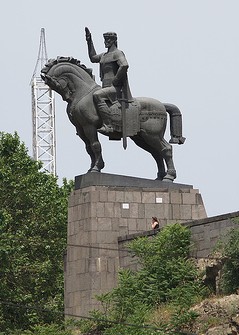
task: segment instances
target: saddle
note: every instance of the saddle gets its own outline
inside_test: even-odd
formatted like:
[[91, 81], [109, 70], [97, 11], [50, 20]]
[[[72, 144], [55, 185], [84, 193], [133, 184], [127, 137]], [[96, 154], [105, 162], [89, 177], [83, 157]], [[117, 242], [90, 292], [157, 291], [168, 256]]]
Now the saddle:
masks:
[[[139, 132], [140, 128], [139, 107], [139, 103], [135, 100], [131, 102], [125, 102], [125, 135], [128, 137], [136, 135]], [[122, 107], [121, 103], [117, 102], [109, 106], [109, 113], [107, 117], [110, 122], [110, 123], [114, 130], [113, 132], [109, 134], [109, 139], [112, 140], [120, 140], [122, 137], [123, 126], [122, 113]]]

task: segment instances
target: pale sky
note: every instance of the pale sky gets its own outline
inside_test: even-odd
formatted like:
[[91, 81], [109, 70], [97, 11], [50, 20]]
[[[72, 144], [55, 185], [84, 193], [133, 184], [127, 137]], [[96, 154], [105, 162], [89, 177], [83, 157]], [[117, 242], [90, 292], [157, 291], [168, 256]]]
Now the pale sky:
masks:
[[[238, 103], [239, 79], [239, 0], [145, 0], [113, 2], [109, 0], [93, 1], [70, 0], [66, 1], [52, 0], [8, 0], [2, 5], [0, 26], [1, 36], [1, 94], [2, 98], [1, 115], [1, 131], [12, 133], [16, 130], [32, 155], [32, 127], [31, 88], [29, 84], [37, 58], [41, 28], [45, 27], [48, 57], [71, 56], [80, 59], [86, 66], [92, 67], [99, 85], [98, 64], [92, 64], [88, 58], [84, 27], [90, 28], [97, 53], [105, 51], [102, 34], [107, 31], [115, 31], [118, 35], [118, 48], [124, 51], [130, 66], [128, 75], [132, 93], [134, 97], [144, 96], [175, 104], [179, 107], [183, 115], [183, 132], [187, 139], [184, 145], [174, 147], [174, 160], [177, 172], [177, 183], [190, 184], [201, 192], [208, 217], [239, 210], [238, 193], [239, 186], [238, 169], [238, 135], [239, 113]], [[67, 105], [57, 95], [56, 112], [57, 160], [56, 164], [59, 181], [64, 177], [71, 179], [87, 172], [90, 162], [82, 141], [76, 136], [74, 127], [68, 119], [65, 110]], [[122, 149], [122, 142], [111, 141], [100, 135], [105, 166], [102, 172], [107, 173], [155, 179], [157, 171], [153, 158], [129, 140], [127, 150]], [[169, 141], [169, 122], [165, 137]]]

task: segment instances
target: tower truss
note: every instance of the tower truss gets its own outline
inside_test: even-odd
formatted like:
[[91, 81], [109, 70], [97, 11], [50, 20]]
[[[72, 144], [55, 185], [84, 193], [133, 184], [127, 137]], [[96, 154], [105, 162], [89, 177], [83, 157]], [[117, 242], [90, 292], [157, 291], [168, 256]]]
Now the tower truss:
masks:
[[44, 28], [41, 28], [40, 43], [37, 60], [31, 81], [32, 99], [32, 119], [33, 141], [33, 157], [34, 159], [43, 163], [42, 170], [50, 173], [56, 176], [56, 147], [55, 124], [55, 101], [54, 92], [45, 84], [40, 75], [41, 70], [47, 61], [48, 59], [47, 54]]

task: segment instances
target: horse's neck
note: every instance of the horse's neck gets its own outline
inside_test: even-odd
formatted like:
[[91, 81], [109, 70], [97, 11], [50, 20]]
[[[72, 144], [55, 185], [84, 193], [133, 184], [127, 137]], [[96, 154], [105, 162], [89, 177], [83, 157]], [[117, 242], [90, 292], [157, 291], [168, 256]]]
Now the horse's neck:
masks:
[[87, 82], [81, 79], [75, 80], [75, 78], [71, 78], [71, 79], [68, 85], [69, 87], [73, 87], [74, 89], [74, 98], [78, 100], [82, 99], [85, 96], [96, 89], [96, 88], [100, 86], [98, 85], [92, 80], [87, 81]]

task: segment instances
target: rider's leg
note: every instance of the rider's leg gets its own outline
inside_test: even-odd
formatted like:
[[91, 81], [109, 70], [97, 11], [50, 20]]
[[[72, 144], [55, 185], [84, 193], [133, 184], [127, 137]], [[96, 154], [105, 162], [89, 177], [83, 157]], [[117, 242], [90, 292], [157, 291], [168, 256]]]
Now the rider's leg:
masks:
[[109, 99], [110, 94], [114, 99], [114, 94], [116, 97], [116, 92], [113, 86], [111, 87], [103, 88], [99, 90], [96, 91], [93, 95], [94, 101], [96, 104], [103, 122], [103, 123], [102, 127], [97, 131], [107, 134], [113, 132], [114, 130], [112, 126], [111, 121], [110, 115], [111, 111], [106, 102], [106, 100], [110, 100]]

